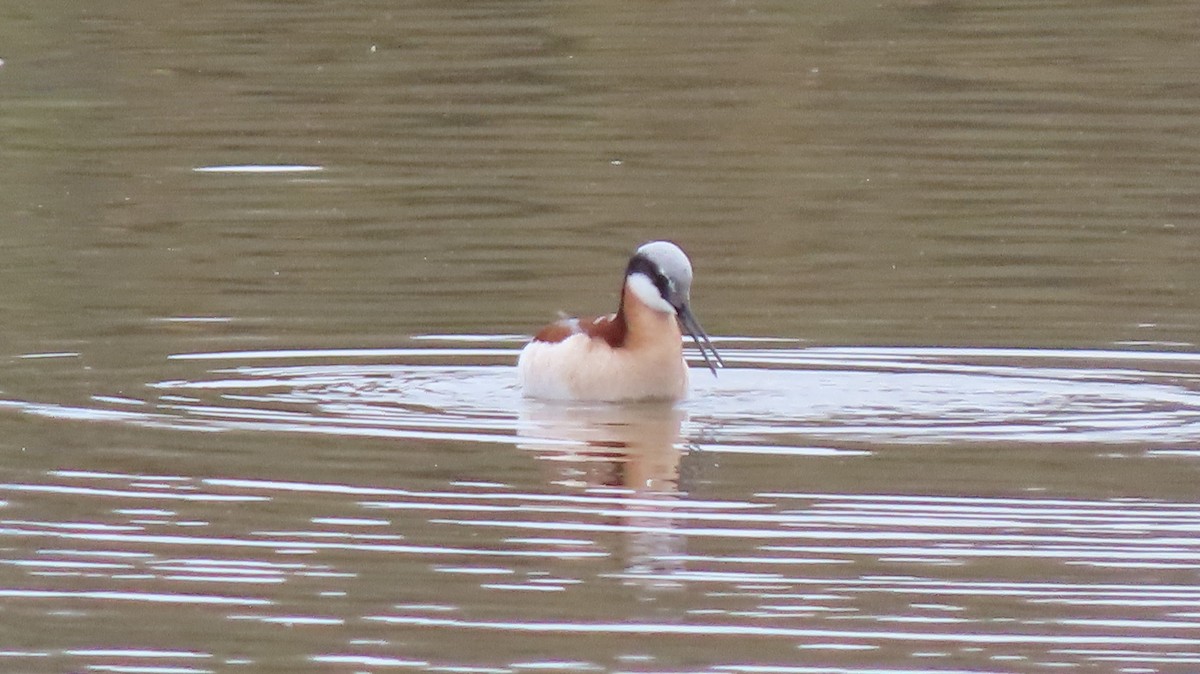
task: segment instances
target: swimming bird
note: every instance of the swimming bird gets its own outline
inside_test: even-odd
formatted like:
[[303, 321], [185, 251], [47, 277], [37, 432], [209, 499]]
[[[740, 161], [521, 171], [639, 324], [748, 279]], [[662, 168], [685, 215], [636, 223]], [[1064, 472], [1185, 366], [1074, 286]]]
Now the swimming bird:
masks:
[[678, 400], [686, 397], [688, 389], [688, 369], [682, 353], [682, 332], [690, 334], [708, 367], [715, 377], [717, 365], [725, 364], [689, 307], [693, 267], [680, 247], [668, 241], [653, 241], [638, 248], [627, 264], [618, 310], [614, 314], [593, 318], [565, 318], [544, 327], [522, 351], [518, 363], [519, 379], [525, 397], [583, 401]]

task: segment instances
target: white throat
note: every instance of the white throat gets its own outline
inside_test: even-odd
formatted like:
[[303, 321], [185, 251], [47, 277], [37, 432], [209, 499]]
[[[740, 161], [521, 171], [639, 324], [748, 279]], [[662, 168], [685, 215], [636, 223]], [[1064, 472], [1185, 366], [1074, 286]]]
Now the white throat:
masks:
[[661, 296], [651, 279], [644, 274], [635, 273], [626, 277], [626, 285], [640, 301], [650, 308], [673, 316], [677, 313], [674, 307]]

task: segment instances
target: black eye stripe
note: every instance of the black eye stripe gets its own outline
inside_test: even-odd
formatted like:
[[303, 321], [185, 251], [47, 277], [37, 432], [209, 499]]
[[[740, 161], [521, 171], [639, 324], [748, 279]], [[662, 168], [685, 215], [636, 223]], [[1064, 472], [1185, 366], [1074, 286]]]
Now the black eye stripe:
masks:
[[647, 258], [640, 255], [636, 255], [631, 258], [626, 271], [626, 276], [636, 273], [640, 273], [646, 276], [651, 280], [662, 297], [669, 300], [670, 296], [670, 280], [662, 273], [660, 269]]

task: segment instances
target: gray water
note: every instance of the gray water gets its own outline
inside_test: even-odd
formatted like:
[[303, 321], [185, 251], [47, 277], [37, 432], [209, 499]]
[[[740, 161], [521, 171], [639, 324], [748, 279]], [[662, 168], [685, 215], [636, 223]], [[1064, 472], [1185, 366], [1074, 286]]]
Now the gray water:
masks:
[[[0, 10], [0, 311], [0, 670], [18, 672], [693, 672], [806, 674], [888, 672], [1193, 672], [1200, 668], [1200, 295], [1200, 161], [1200, 24], [1191, 3], [731, 2], [515, 2], [452, 3], [19, 3]], [[695, 309], [730, 365], [714, 378], [695, 361], [693, 397], [677, 406], [550, 404], [521, 399], [513, 365], [522, 343], [558, 311], [611, 312], [628, 253], [653, 237], [679, 241], [696, 266]]]

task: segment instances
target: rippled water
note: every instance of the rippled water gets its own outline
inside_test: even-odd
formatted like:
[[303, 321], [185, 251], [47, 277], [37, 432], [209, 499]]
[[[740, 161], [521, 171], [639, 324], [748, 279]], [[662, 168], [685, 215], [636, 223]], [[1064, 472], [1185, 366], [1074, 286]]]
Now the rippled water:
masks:
[[[236, 437], [205, 455], [164, 455], [156, 472], [57, 468], [3, 484], [4, 598], [15, 644], [0, 655], [15, 668], [169, 672], [221, 671], [239, 664], [257, 670], [589, 671], [857, 672], [865, 671], [1007, 671], [1032, 667], [1109, 668], [1125, 663], [1183, 671], [1200, 663], [1200, 540], [1193, 465], [1200, 442], [1200, 357], [1182, 353], [969, 349], [815, 348], [782, 341], [718, 340], [729, 366], [715, 380], [697, 368], [697, 393], [684, 406], [551, 404], [521, 399], [516, 389], [512, 338], [437, 336], [392, 350], [183, 353], [170, 361], [190, 375], [146, 383], [141, 397], [95, 394], [85, 406], [6, 400], [7, 413], [73, 425], [81, 434], [141, 427], [178, 435], [187, 446], [205, 447], [204, 437]], [[41, 637], [18, 628], [23, 615], [109, 643], [139, 646], [40, 650]], [[120, 623], [134, 609], [141, 620], [171, 624], [163, 649], [144, 633], [131, 641]], [[260, 434], [275, 438], [277, 469], [240, 469]], [[178, 634], [227, 634], [212, 649], [201, 636], [181, 651]]]
[[[1057, 442], [1064, 443], [1190, 443], [1200, 438], [1200, 356], [1189, 353], [1081, 350], [789, 347], [786, 340], [748, 340], [749, 347], [736, 347], [737, 340], [721, 340], [727, 364], [719, 378], [693, 373], [695, 395], [685, 408], [693, 433], [705, 439], [706, 451], [800, 454], [818, 449], [773, 443], [801, 437], [839, 443]], [[564, 432], [588, 434], [607, 420], [620, 426], [635, 421], [628, 410], [521, 400], [511, 364], [517, 356], [509, 337], [432, 336], [418, 341], [447, 343], [445, 348], [364, 349], [176, 354], [172, 360], [218, 364], [198, 380], [174, 379], [148, 383], [152, 395], [145, 400], [95, 394], [87, 407], [8, 401], [4, 404], [43, 416], [116, 421], [190, 430], [246, 430], [501, 443], [528, 442], [562, 427]], [[468, 348], [454, 342], [492, 343], [488, 348]], [[497, 361], [491, 366], [452, 363]]]

